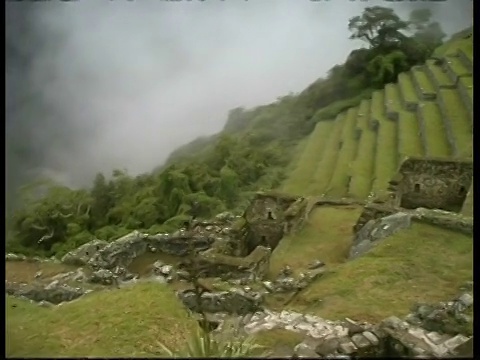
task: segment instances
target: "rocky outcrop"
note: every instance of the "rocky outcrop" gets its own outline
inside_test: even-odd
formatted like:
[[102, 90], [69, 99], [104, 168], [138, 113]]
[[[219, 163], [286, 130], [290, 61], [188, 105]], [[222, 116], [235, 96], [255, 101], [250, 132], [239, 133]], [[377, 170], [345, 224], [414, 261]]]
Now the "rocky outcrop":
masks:
[[188, 271], [195, 271], [202, 277], [242, 278], [262, 279], [266, 274], [269, 267], [269, 261], [271, 254], [271, 249], [259, 245], [254, 251], [244, 258], [225, 255], [215, 251], [212, 249], [199, 254], [197, 261], [195, 264], [195, 270], [187, 268]]
[[429, 331], [437, 332], [441, 333], [454, 335], [460, 333], [469, 334], [473, 319], [472, 315], [467, 314], [473, 305], [473, 296], [467, 292], [452, 301], [433, 304], [418, 303], [413, 306], [412, 313], [407, 316], [406, 321], [412, 325], [419, 326]]
[[369, 250], [380, 241], [392, 235], [402, 229], [409, 228], [411, 224], [411, 214], [400, 212], [395, 214], [380, 218], [381, 219], [371, 220], [366, 223], [361, 230], [356, 233], [349, 256], [351, 260], [363, 254]]
[[187, 290], [176, 293], [185, 306], [192, 311], [197, 312], [201, 309], [205, 312], [212, 313], [225, 313], [242, 315], [256, 312], [261, 308], [261, 304], [263, 300], [261, 294], [254, 292], [248, 292], [238, 289], [233, 289], [229, 291], [219, 292], [206, 292], [201, 295], [199, 303], [196, 293], [192, 290]]
[[362, 213], [353, 228], [355, 233], [359, 232], [370, 220], [374, 220], [394, 214], [399, 212], [409, 214], [413, 220], [431, 224], [447, 229], [460, 232], [469, 235], [473, 234], [473, 217], [469, 217], [453, 212], [435, 209], [418, 208], [413, 210], [410, 210], [383, 204], [369, 203], [364, 208]]
[[6, 282], [6, 293], [13, 296], [26, 298], [38, 302], [42, 302], [42, 301], [54, 304], [71, 301], [78, 298], [89, 291], [80, 288], [76, 288], [60, 283], [57, 279], [45, 287], [39, 286]]
[[68, 265], [79, 266], [83, 266], [87, 264], [89, 260], [93, 257], [102, 249], [108, 245], [108, 242], [96, 239], [91, 241], [68, 253], [62, 257], [61, 261]]

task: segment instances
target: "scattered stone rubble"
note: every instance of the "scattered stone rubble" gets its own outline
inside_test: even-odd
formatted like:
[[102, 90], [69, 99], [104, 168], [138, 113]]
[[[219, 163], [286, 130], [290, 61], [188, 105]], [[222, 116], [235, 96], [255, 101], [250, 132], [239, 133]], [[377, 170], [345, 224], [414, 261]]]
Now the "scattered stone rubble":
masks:
[[31, 300], [40, 303], [40, 305], [45, 305], [45, 303], [58, 304], [74, 300], [89, 292], [90, 291], [78, 287], [76, 288], [60, 283], [59, 280], [55, 280], [46, 287], [26, 284], [20, 284], [6, 281], [5, 285], [7, 294]]
[[[473, 338], [459, 333], [449, 333], [434, 331], [416, 326], [394, 316], [390, 317], [375, 325], [355, 321], [347, 318], [343, 321], [329, 321], [316, 316], [289, 311], [275, 312], [265, 310], [244, 315], [236, 322], [247, 335], [275, 329], [283, 329], [302, 334], [305, 338], [302, 342], [296, 345], [292, 352], [299, 357], [323, 357], [362, 356], [379, 357], [386, 356], [429, 357], [468, 356], [469, 342], [473, 342]], [[459, 297], [455, 303], [458, 309], [463, 311], [472, 305], [473, 297], [467, 293]], [[226, 314], [218, 314], [215, 320], [219, 325], [215, 331], [221, 332], [228, 317]]]
[[177, 294], [179, 298], [187, 308], [193, 311], [198, 312], [200, 308], [204, 311], [210, 313], [221, 313], [238, 314], [242, 315], [255, 312], [260, 309], [263, 298], [261, 294], [256, 292], [246, 292], [240, 289], [234, 288], [228, 291], [218, 292], [205, 292], [201, 295], [200, 300], [201, 304], [198, 303], [197, 295], [191, 290], [180, 291]]
[[285, 293], [303, 290], [314, 281], [322, 276], [326, 270], [325, 263], [317, 259], [310, 263], [305, 271], [299, 273], [297, 277], [293, 276], [293, 270], [287, 265], [281, 270], [277, 278], [273, 281], [263, 281], [262, 284], [267, 291], [271, 293], [275, 292], [278, 293]]

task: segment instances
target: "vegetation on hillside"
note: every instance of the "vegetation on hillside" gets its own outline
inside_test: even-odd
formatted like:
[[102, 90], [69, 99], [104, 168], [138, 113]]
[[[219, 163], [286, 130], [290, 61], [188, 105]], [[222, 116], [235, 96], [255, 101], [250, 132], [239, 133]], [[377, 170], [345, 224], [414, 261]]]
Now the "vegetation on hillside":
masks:
[[353, 32], [351, 38], [365, 40], [365, 47], [352, 51], [344, 64], [334, 66], [323, 79], [319, 79], [302, 92], [281, 97], [274, 103], [251, 109], [236, 108], [230, 111], [224, 130], [220, 134], [196, 140], [173, 152], [166, 164], [149, 174], [131, 176], [125, 171], [117, 170], [108, 178], [103, 174], [97, 174], [90, 189], [75, 190], [46, 181], [35, 183], [23, 189], [23, 206], [8, 219], [7, 250], [29, 254], [60, 256], [95, 237], [106, 240], [112, 240], [135, 229], [150, 232], [169, 231], [181, 225], [192, 216], [207, 217], [225, 210], [239, 210], [245, 207], [253, 191], [278, 187], [285, 175], [285, 169], [293, 153], [292, 148], [313, 129], [317, 122], [333, 118], [347, 107], [354, 106], [413, 65], [423, 63], [441, 43], [445, 35], [439, 24], [433, 21], [429, 10], [414, 10], [407, 20], [401, 19], [392, 9], [376, 6], [366, 8], [362, 14], [349, 20], [348, 28]]

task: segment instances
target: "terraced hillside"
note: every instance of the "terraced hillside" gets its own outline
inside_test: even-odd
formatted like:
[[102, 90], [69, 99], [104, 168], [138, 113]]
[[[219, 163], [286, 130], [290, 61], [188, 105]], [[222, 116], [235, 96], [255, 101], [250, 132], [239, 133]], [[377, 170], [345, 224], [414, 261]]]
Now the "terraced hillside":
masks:
[[468, 159], [472, 157], [473, 93], [473, 39], [469, 38], [456, 41], [436, 52], [437, 57], [398, 76], [397, 83], [387, 84], [383, 90], [375, 91], [370, 100], [365, 100], [357, 107], [351, 108], [337, 116], [334, 120], [319, 122], [308, 140], [308, 146], [303, 147], [301, 155], [297, 157], [295, 168], [283, 185], [283, 191], [305, 195], [323, 195], [327, 197], [347, 197], [361, 199], [380, 195], [387, 190], [388, 182], [392, 177], [401, 161], [408, 156], [428, 156], [442, 158]]

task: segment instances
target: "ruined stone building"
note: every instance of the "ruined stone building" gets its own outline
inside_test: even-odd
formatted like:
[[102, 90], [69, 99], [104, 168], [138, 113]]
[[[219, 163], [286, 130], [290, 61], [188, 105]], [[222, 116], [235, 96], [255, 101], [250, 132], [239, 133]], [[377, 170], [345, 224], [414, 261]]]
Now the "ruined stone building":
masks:
[[433, 158], [423, 158], [409, 157], [401, 164], [397, 174], [390, 183], [390, 190], [392, 191], [393, 205], [408, 209], [413, 209], [421, 207], [433, 209], [433, 208], [456, 212], [460, 212], [472, 184], [473, 170], [473, 162], [464, 160], [449, 160]]
[[265, 246], [274, 250], [288, 229], [288, 224], [293, 221], [294, 216], [289, 215], [288, 209], [294, 204], [301, 200], [297, 197], [282, 194], [266, 193], [257, 193], [250, 205], [245, 212], [245, 217], [247, 230], [245, 255], [251, 252], [258, 246]]

